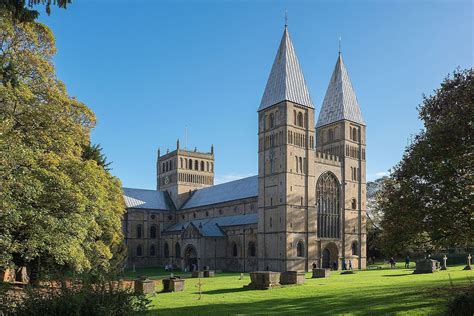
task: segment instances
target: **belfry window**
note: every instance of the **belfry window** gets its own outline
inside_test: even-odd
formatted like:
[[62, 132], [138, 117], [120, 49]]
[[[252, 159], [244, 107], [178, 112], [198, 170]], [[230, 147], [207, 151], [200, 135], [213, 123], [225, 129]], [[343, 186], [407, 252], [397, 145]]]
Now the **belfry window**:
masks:
[[194, 165], [195, 163], [194, 168], [194, 170], [199, 170], [199, 164], [198, 160], [195, 160]]
[[204, 171], [204, 165], [205, 167], [204, 161], [201, 161], [201, 171]]
[[190, 159], [189, 158], [188, 163], [189, 170], [192, 170], [193, 168], [193, 161], [194, 160]]
[[340, 192], [339, 183], [335, 175], [329, 172], [326, 172], [319, 177], [316, 186], [316, 198], [317, 220], [317, 233], [318, 237], [327, 238], [340, 238]]
[[298, 126], [303, 127], [304, 125], [303, 120], [303, 116], [301, 112], [298, 112], [298, 120], [297, 118], [298, 122]]

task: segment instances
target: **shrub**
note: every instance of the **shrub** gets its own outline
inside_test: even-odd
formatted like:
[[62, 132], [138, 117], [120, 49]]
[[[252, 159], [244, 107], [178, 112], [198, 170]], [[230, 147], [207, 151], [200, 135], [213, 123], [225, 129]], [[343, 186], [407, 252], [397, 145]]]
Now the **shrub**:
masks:
[[447, 307], [447, 315], [474, 315], [474, 286], [470, 286], [468, 290], [462, 293], [456, 295], [451, 299], [449, 301]]
[[75, 280], [74, 282], [70, 281], [63, 281], [59, 284], [46, 287], [32, 287], [25, 290], [24, 296], [14, 309], [10, 311], [15, 315], [86, 315], [90, 316], [97, 315], [104, 316], [121, 315], [129, 315], [141, 311], [145, 311], [150, 301], [145, 295], [139, 295], [134, 293], [132, 289], [120, 287], [117, 282], [107, 281], [98, 281], [93, 283], [86, 280]]

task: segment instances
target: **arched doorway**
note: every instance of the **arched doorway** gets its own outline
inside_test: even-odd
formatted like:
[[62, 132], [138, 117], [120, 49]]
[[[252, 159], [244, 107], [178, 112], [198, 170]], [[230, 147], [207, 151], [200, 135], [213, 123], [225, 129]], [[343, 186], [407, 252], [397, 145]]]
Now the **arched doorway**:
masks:
[[185, 265], [188, 271], [192, 271], [193, 265], [194, 265], [197, 270], [198, 266], [197, 254], [196, 250], [193, 246], [189, 245], [186, 249], [184, 258], [185, 260]]
[[330, 252], [328, 248], [325, 248], [322, 255], [322, 268], [330, 268]]

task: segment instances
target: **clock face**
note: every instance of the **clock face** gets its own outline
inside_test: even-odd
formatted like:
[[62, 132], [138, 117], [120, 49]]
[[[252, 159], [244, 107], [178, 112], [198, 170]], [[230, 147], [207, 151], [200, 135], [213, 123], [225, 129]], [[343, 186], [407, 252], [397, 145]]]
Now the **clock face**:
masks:
[[169, 183], [169, 178], [167, 175], [164, 180], [164, 183], [167, 184]]

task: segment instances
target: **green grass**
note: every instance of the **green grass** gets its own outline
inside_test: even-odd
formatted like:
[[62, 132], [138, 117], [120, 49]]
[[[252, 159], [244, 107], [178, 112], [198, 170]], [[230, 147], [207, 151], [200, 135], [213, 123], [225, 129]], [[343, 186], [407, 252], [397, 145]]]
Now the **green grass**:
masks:
[[[311, 279], [310, 273], [306, 274], [306, 283], [302, 285], [294, 285], [268, 290], [247, 290], [242, 287], [250, 282], [249, 274], [245, 274], [244, 280], [239, 280], [239, 273], [223, 273], [213, 278], [202, 278], [202, 297], [199, 301], [197, 279], [186, 279], [184, 292], [170, 293], [159, 293], [152, 298], [149, 315], [233, 315], [237, 314], [278, 315], [392, 315], [396, 314], [425, 315], [436, 315], [443, 314], [447, 300], [455, 291], [460, 291], [474, 281], [473, 271], [462, 271], [463, 266], [449, 267], [448, 271], [441, 271], [431, 274], [412, 274], [413, 269], [403, 269], [403, 264], [398, 263], [398, 269], [385, 269], [358, 271], [354, 274], [342, 275], [338, 272], [332, 272], [328, 279]], [[143, 269], [133, 274], [129, 271], [128, 276], [145, 275], [155, 278], [162, 278], [170, 274], [159, 269]], [[157, 286], [157, 291], [161, 291], [161, 286]]]

